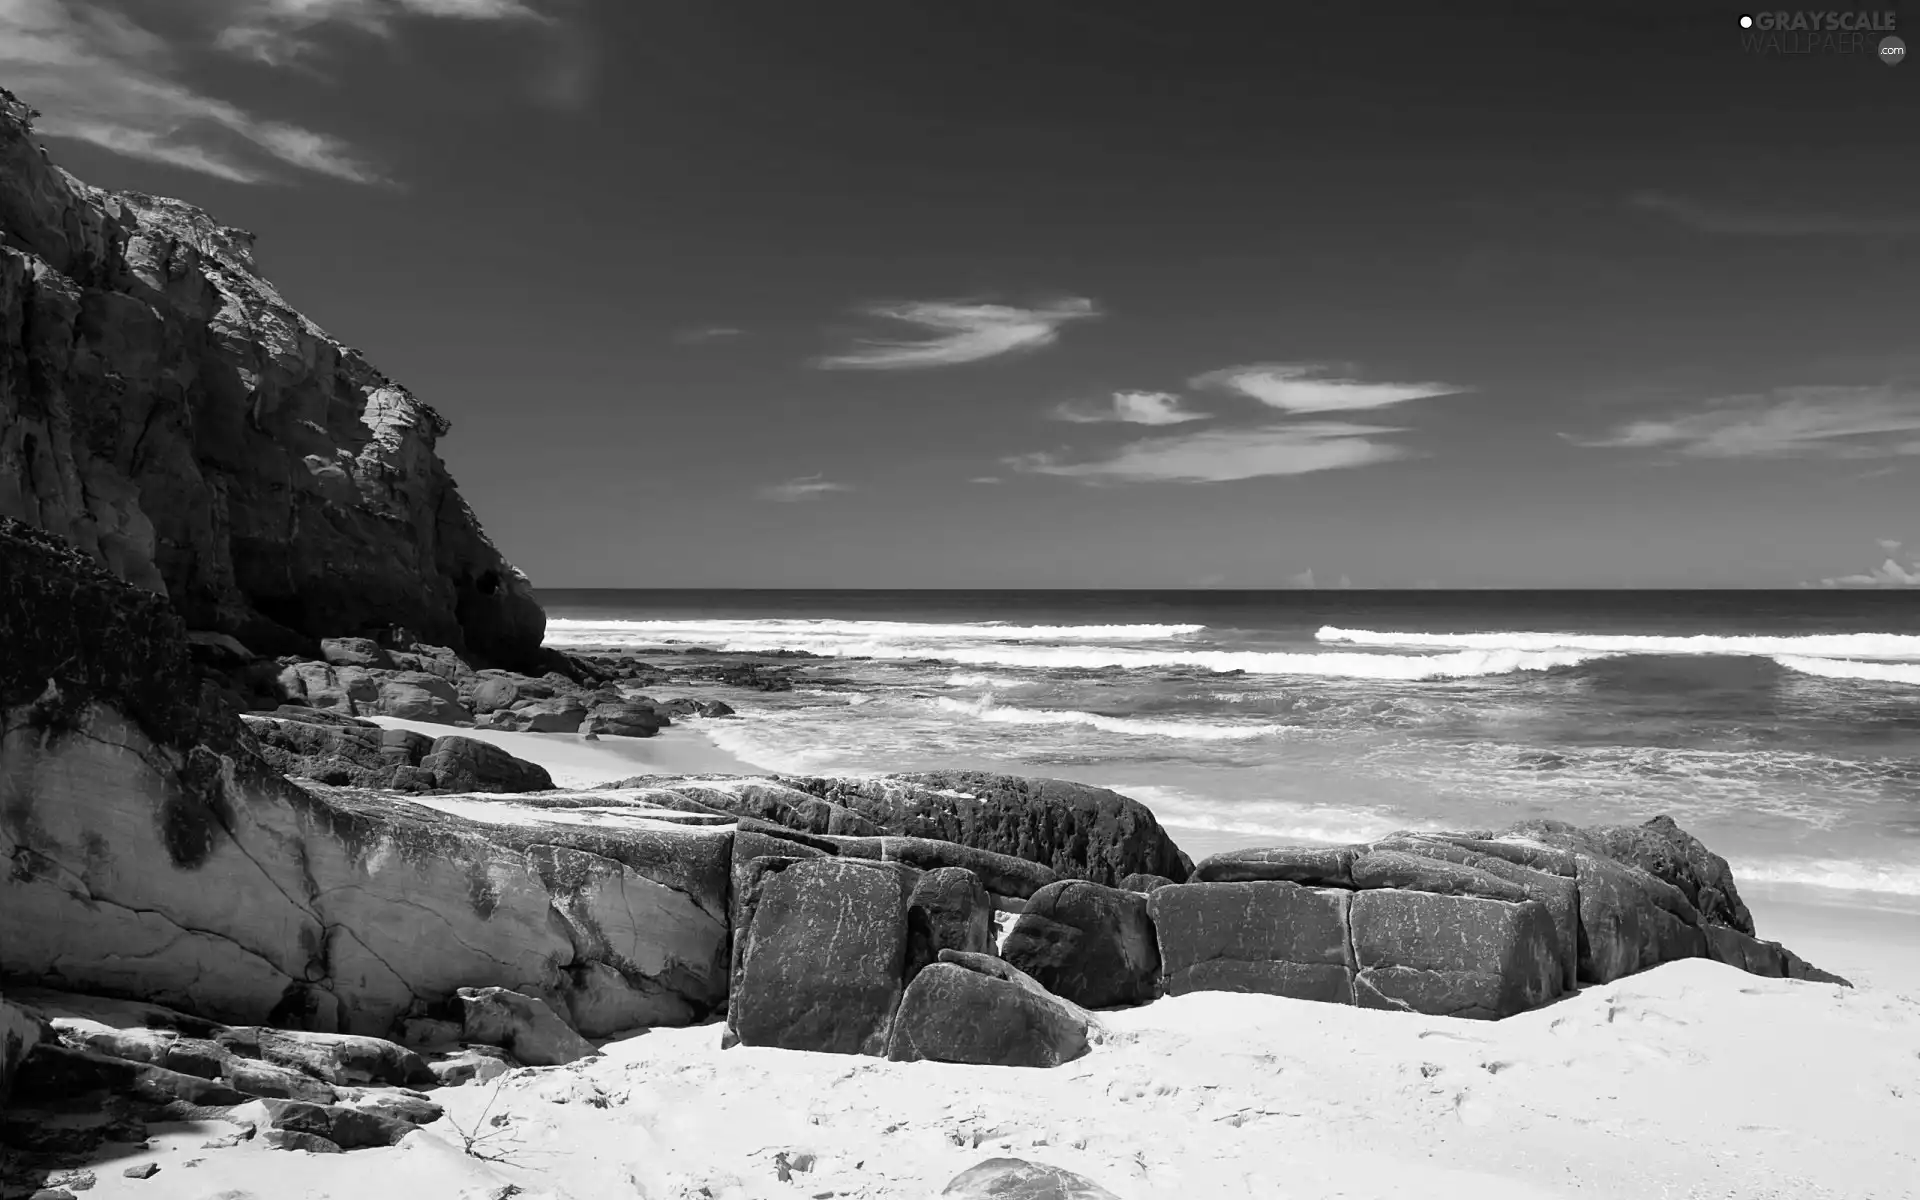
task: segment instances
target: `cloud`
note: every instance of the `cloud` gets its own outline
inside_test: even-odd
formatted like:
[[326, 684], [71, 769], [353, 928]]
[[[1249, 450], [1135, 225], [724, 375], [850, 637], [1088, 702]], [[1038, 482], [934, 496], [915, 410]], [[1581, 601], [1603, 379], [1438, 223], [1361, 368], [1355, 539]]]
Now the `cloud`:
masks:
[[762, 487], [757, 494], [764, 499], [781, 502], [795, 502], [816, 499], [827, 493], [853, 491], [851, 485], [828, 481], [820, 473], [797, 478], [783, 483]]
[[1045, 306], [1029, 308], [992, 304], [945, 301], [911, 302], [868, 309], [871, 316], [917, 325], [929, 333], [916, 340], [863, 339], [852, 351], [816, 360], [816, 366], [832, 369], [911, 369], [955, 365], [1043, 347], [1057, 341], [1059, 328], [1068, 322], [1099, 315], [1091, 299], [1067, 298]]
[[977, 484], [988, 485], [996, 485], [1005, 482], [1000, 476], [977, 476], [971, 478], [970, 482]]
[[709, 342], [728, 339], [744, 335], [745, 329], [728, 326], [713, 326], [684, 329], [673, 333], [673, 340], [682, 344], [701, 344]]
[[1920, 455], [1920, 435], [1920, 423], [1920, 392], [1885, 386], [1864, 387], [1818, 386], [1782, 388], [1767, 393], [1730, 396], [1711, 402], [1701, 410], [1660, 419], [1629, 422], [1603, 438], [1578, 444], [1607, 448], [1664, 448], [1692, 458], [1770, 458], [1813, 457], [1857, 459]]
[[78, 139], [130, 157], [167, 164], [238, 183], [259, 183], [275, 178], [277, 168], [289, 167], [358, 183], [380, 182], [379, 174], [360, 160], [338, 138], [293, 124], [261, 118], [177, 81], [174, 54], [161, 38], [129, 18], [106, 10], [52, 0], [0, 0], [0, 72], [22, 99], [43, 111], [36, 128], [44, 135]]
[[1897, 553], [1901, 548], [1903, 544], [1901, 541], [1892, 539], [1878, 539], [1877, 542], [1881, 549], [1889, 553]]
[[1823, 579], [1816, 585], [1802, 585], [1826, 588], [1891, 588], [1920, 587], [1920, 560], [1903, 565], [1890, 556], [1878, 566], [1864, 573]]
[[1920, 220], [1909, 217], [1883, 218], [1831, 213], [1791, 213], [1709, 205], [1658, 191], [1641, 191], [1627, 198], [1630, 207], [1664, 216], [1700, 232], [1723, 235], [1766, 237], [1902, 237], [1920, 234]]
[[232, 7], [232, 16], [214, 39], [219, 49], [269, 65], [284, 66], [305, 58], [316, 50], [315, 34], [326, 25], [342, 26], [382, 38], [392, 37], [394, 22], [407, 17], [476, 21], [524, 20], [545, 21], [546, 17], [520, 0], [250, 0]]
[[1222, 482], [1266, 476], [1283, 476], [1356, 467], [1410, 457], [1408, 450], [1378, 439], [1401, 429], [1332, 422], [1311, 422], [1235, 430], [1216, 430], [1141, 440], [1128, 444], [1103, 459], [1068, 463], [1051, 454], [1029, 454], [1007, 459], [1008, 465], [1022, 471], [1081, 479], [1087, 482]]
[[1273, 363], [1225, 368], [1200, 375], [1191, 380], [1191, 386], [1217, 388], [1238, 392], [1279, 410], [1295, 413], [1336, 412], [1370, 410], [1414, 400], [1464, 392], [1467, 388], [1439, 382], [1403, 383], [1372, 383], [1328, 374], [1333, 369], [1324, 365]]
[[1195, 412], [1182, 408], [1182, 398], [1173, 392], [1117, 391], [1105, 404], [1091, 405], [1062, 404], [1052, 412], [1056, 419], [1077, 423], [1119, 422], [1151, 426], [1173, 425], [1208, 418], [1210, 414]]

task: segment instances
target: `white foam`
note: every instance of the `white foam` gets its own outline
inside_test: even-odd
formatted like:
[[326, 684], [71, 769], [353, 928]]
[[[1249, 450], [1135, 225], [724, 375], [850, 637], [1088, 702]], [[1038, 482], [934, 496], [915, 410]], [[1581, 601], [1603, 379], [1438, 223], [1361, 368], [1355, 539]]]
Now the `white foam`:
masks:
[[945, 682], [950, 687], [983, 687], [995, 690], [1006, 690], [1031, 686], [1031, 681], [1019, 679], [1011, 676], [961, 672], [950, 675]]
[[944, 697], [935, 700], [935, 705], [942, 710], [996, 723], [1038, 726], [1084, 726], [1110, 733], [1206, 741], [1245, 740], [1278, 735], [1291, 727], [1277, 724], [1265, 724], [1256, 726], [1211, 724], [1192, 721], [1157, 721], [1114, 717], [1078, 711], [1021, 708], [995, 705], [990, 695], [981, 701], [965, 701]]
[[1796, 884], [1835, 889], [1920, 897], [1920, 868], [1913, 865], [1830, 859], [1735, 861], [1731, 863], [1736, 886], [1744, 882]]
[[547, 622], [548, 645], [572, 645], [618, 643], [702, 644], [727, 643], [727, 649], [812, 649], [847, 642], [897, 642], [918, 644], [987, 640], [1108, 641], [1160, 640], [1200, 632], [1203, 624], [1018, 625], [999, 621], [943, 623], [788, 618], [684, 621], [664, 620], [588, 620], [556, 618]]
[[1882, 659], [1920, 659], [1920, 635], [1877, 633], [1825, 634], [1785, 636], [1705, 635], [1685, 636], [1584, 634], [1580, 633], [1507, 631], [1463, 634], [1398, 632], [1346, 629], [1326, 625], [1316, 632], [1317, 641], [1364, 646], [1432, 649], [1503, 650], [1537, 652], [1580, 651], [1605, 655], [1629, 654], [1796, 655], [1829, 658]]
[[1782, 654], [1773, 656], [1775, 662], [1789, 670], [1827, 678], [1920, 684], [1920, 663], [1876, 662], [1864, 662], [1845, 659], [1834, 659]]
[[[1006, 646], [1002, 647], [949, 647], [938, 650], [938, 658], [963, 665], [1063, 669], [1195, 667], [1217, 672], [1242, 671], [1251, 674], [1413, 681], [1503, 674], [1571, 666], [1599, 656], [1581, 652], [1466, 651], [1435, 655], [1402, 655], [1327, 652], [1315, 653], [1137, 649], [1118, 647], [1084, 647]], [[885, 646], [871, 645], [845, 651], [882, 658], [934, 656], [929, 652], [895, 653]]]

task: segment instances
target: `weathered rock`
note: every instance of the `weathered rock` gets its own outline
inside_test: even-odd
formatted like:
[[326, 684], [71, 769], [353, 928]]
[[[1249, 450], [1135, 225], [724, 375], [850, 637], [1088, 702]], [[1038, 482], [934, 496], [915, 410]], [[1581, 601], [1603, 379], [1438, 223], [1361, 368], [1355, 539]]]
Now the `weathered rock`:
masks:
[[1146, 896], [1080, 880], [1064, 880], [1035, 891], [1000, 948], [1000, 956], [1053, 993], [1083, 1007], [1096, 1008], [1144, 1003], [1159, 995], [1161, 960]]
[[500, 747], [477, 739], [458, 735], [448, 735], [434, 741], [430, 752], [421, 758], [418, 765], [430, 774], [436, 787], [452, 791], [510, 793], [551, 790], [554, 784], [545, 767], [516, 757]]
[[415, 1052], [390, 1041], [374, 1037], [253, 1027], [223, 1029], [212, 1041], [234, 1053], [300, 1071], [334, 1085], [347, 1086], [384, 1085], [402, 1087], [430, 1084], [433, 1079], [423, 1059]]
[[991, 952], [993, 948], [992, 898], [976, 874], [961, 867], [943, 867], [926, 871], [914, 885], [907, 908], [908, 944], [904, 980], [910, 984], [915, 975], [946, 949], [967, 952]]
[[1751, 915], [1738, 893], [1728, 863], [1674, 823], [1670, 816], [1660, 815], [1639, 826], [1609, 826], [1584, 829], [1559, 821], [1541, 820], [1517, 824], [1507, 834], [1604, 857], [1644, 871], [1677, 889], [1707, 923], [1725, 925], [1750, 936], [1755, 933]]
[[759, 874], [745, 913], [747, 925], [737, 930], [741, 967], [728, 1007], [728, 1036], [742, 1044], [840, 1053], [883, 1054], [903, 989], [907, 952], [907, 907], [919, 872], [893, 864], [870, 864], [831, 856], [782, 864]]
[[487, 1082], [513, 1069], [514, 1064], [500, 1048], [483, 1045], [474, 1045], [433, 1057], [429, 1063], [429, 1068], [440, 1086], [458, 1086], [471, 1082]]
[[576, 695], [562, 695], [552, 699], [518, 702], [514, 708], [496, 710], [479, 723], [486, 727], [518, 732], [559, 732], [572, 733], [578, 731], [587, 713], [587, 705]]
[[1058, 880], [1056, 874], [1047, 867], [1020, 858], [928, 838], [887, 836], [858, 837], [827, 834], [821, 840], [834, 846], [843, 856], [890, 862], [900, 862], [926, 871], [956, 866], [974, 873], [991, 894], [1025, 899]]
[[0, 995], [0, 1107], [4, 1107], [16, 1072], [31, 1052], [42, 1043], [54, 1041], [54, 1032], [42, 1016]]
[[499, 1046], [519, 1061], [529, 1066], [555, 1066], [599, 1055], [599, 1051], [571, 1029], [543, 1000], [498, 987], [460, 989], [458, 995], [463, 1019], [463, 1036], [466, 1041]]
[[1370, 848], [1354, 856], [1351, 866], [1352, 885], [1363, 890], [1390, 888], [1444, 895], [1466, 895], [1517, 902], [1527, 899], [1526, 891], [1518, 885], [1465, 864], [1400, 851]]
[[1123, 890], [1146, 894], [1156, 890], [1160, 887], [1172, 885], [1175, 881], [1163, 876], [1141, 873], [1134, 873], [1123, 878], [1118, 886]]
[[[857, 812], [790, 787], [758, 777], [729, 779], [705, 777], [695, 779], [654, 781], [710, 809], [763, 821], [795, 832], [824, 835], [871, 836], [879, 834], [880, 828]], [[604, 786], [621, 787], [641, 780], [631, 780]]]
[[[0, 761], [0, 855], [13, 865], [0, 879], [0, 967], [11, 980], [145, 996], [222, 1021], [382, 1035], [417, 1003], [446, 998], [461, 986], [495, 984], [547, 999], [564, 1010], [585, 977], [598, 998], [610, 984], [631, 994], [630, 1010], [661, 1009], [663, 993], [683, 1000], [680, 1012], [705, 1016], [725, 999], [729, 836], [725, 831], [544, 822], [536, 811], [486, 825], [392, 797], [290, 784], [262, 763], [230, 713], [199, 703], [180, 625], [159, 596], [127, 587], [69, 547], [0, 519]], [[559, 846], [603, 858], [620, 880], [621, 906], [589, 905], [597, 930], [576, 926], [567, 879], [539, 872], [538, 846]]]
[[378, 680], [377, 711], [383, 715], [399, 718], [445, 724], [471, 720], [471, 714], [461, 705], [457, 687], [446, 679], [426, 672], [402, 671], [383, 675]]
[[715, 718], [735, 715], [735, 710], [723, 701], [714, 700], [699, 703], [696, 710], [698, 715], [704, 718]]
[[907, 988], [891, 1030], [886, 1056], [895, 1061], [929, 1060], [981, 1065], [1052, 1067], [1086, 1054], [1092, 1017], [1077, 1006], [1053, 994], [1007, 962], [991, 955], [945, 950]]
[[1779, 943], [1757, 939], [1725, 926], [1708, 924], [1702, 928], [1707, 944], [1707, 956], [1756, 975], [1797, 979], [1848, 986], [1853, 986], [1846, 979], [1813, 966]]
[[1400, 890], [1357, 892], [1350, 906], [1351, 941], [1358, 970], [1354, 982], [1354, 1000], [1362, 1006], [1477, 1019], [1497, 1019], [1541, 1005], [1561, 994], [1565, 984], [1564, 961], [1551, 915], [1543, 904], [1525, 900], [1517, 903], [1474, 896]]
[[1375, 844], [1379, 848], [1393, 849], [1428, 857], [1442, 858], [1516, 884], [1528, 898], [1547, 906], [1555, 928], [1564, 991], [1576, 988], [1580, 938], [1577, 868], [1571, 853], [1536, 853], [1506, 845], [1450, 835], [1398, 835]]
[[1234, 882], [1285, 881], [1309, 886], [1354, 887], [1351, 868], [1358, 851], [1356, 847], [1321, 848], [1287, 846], [1226, 851], [1208, 857], [1194, 868], [1191, 882]]
[[262, 653], [316, 652], [318, 639], [403, 623], [438, 642], [511, 667], [540, 661], [545, 619], [526, 580], [489, 542], [434, 450], [447, 421], [294, 310], [257, 274], [250, 236], [176, 200], [95, 189], [58, 170], [32, 136], [25, 104], [0, 93], [0, 332], [0, 513], [71, 539], [91, 558], [136, 587], [165, 594], [193, 629], [228, 633]]
[[342, 1153], [342, 1147], [323, 1136], [301, 1131], [292, 1130], [270, 1129], [260, 1136], [261, 1144], [274, 1149], [315, 1153]]
[[1678, 888], [1639, 869], [1591, 854], [1576, 853], [1580, 914], [1579, 979], [1586, 983], [1605, 983], [1673, 960], [1705, 956], [1707, 943], [1697, 913]]
[[327, 663], [337, 666], [351, 666], [381, 669], [392, 669], [395, 665], [389, 651], [370, 638], [351, 637], [347, 638], [322, 638], [320, 642], [321, 658]]
[[992, 1158], [982, 1162], [954, 1177], [941, 1192], [941, 1196], [964, 1200], [1120, 1200], [1114, 1193], [1077, 1174], [1055, 1166], [1014, 1158]]
[[268, 1099], [261, 1102], [266, 1108], [270, 1129], [302, 1134], [327, 1140], [343, 1151], [396, 1144], [417, 1126], [413, 1123], [372, 1109], [316, 1104], [301, 1101]]
[[1046, 865], [1063, 877], [1083, 878], [1110, 886], [1131, 873], [1153, 873], [1184, 882], [1192, 867], [1144, 805], [1110, 790], [1059, 780], [1033, 779], [971, 771], [948, 771], [864, 779], [781, 778], [781, 782], [857, 811], [875, 823], [881, 832], [957, 843]]
[[620, 736], [649, 737], [671, 724], [670, 718], [649, 705], [619, 700], [597, 702], [589, 707], [579, 727], [579, 732]]
[[1352, 1004], [1355, 963], [1348, 935], [1348, 912], [1354, 896], [1345, 890], [1311, 888], [1285, 881], [1186, 884], [1158, 889], [1147, 898], [1158, 941], [1164, 994], [1173, 995], [1206, 990], [1252, 992]]

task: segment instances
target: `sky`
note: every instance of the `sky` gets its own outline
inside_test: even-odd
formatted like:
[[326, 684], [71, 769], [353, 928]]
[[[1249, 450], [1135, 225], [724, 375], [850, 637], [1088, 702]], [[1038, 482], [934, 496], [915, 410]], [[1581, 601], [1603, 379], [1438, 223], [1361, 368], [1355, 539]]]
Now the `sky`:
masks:
[[[1738, 4], [1336, 5], [1033, 0], [694, 0], [642, 5], [610, 0], [0, 0], [0, 81], [35, 106], [55, 159], [90, 183], [183, 197], [258, 235], [257, 261], [289, 301], [452, 420], [440, 450], [496, 543], [542, 587], [1630, 587], [1916, 586], [1920, 570], [1920, 63], [1881, 64], [1874, 32], [1789, 54], [1748, 44]], [[1884, 11], [1920, 40], [1920, 7]]]

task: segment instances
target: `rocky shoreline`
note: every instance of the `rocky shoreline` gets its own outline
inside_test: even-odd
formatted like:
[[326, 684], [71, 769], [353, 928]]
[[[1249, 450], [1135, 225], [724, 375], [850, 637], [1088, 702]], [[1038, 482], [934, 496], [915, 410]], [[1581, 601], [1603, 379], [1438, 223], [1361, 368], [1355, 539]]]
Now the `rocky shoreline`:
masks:
[[[1345, 848], [1277, 847], [1190, 861], [1139, 801], [1086, 784], [954, 770], [867, 778], [648, 774], [594, 788], [556, 788], [549, 770], [471, 735], [483, 731], [645, 739], [678, 721], [726, 720], [731, 695], [790, 689], [794, 655], [552, 651], [529, 581], [494, 550], [433, 450], [447, 422], [285, 304], [254, 268], [250, 237], [176, 201], [88, 188], [33, 145], [24, 105], [0, 92], [0, 851], [10, 865], [0, 881], [0, 1196], [66, 1200], [92, 1186], [104, 1158], [139, 1153], [151, 1126], [225, 1123], [207, 1152], [255, 1144], [318, 1155], [421, 1144], [419, 1130], [447, 1130], [437, 1089], [580, 1064], [614, 1033], [711, 1025], [714, 1043], [913, 1063], [1054, 1069], [1103, 1052], [1113, 1013], [1204, 992], [1251, 993], [1425, 1017], [1503, 1020], [1668, 962], [1708, 959], [1762, 977], [1845, 984], [1757, 934], [1726, 863], [1668, 820], [1593, 830], [1540, 821], [1498, 831], [1411, 832]], [[1114, 1194], [1055, 1167], [1001, 1158], [962, 1171], [946, 1195]], [[373, 717], [446, 727], [436, 737]], [[473, 1130], [445, 1134], [476, 1158]], [[151, 1155], [124, 1176], [152, 1178]]]

